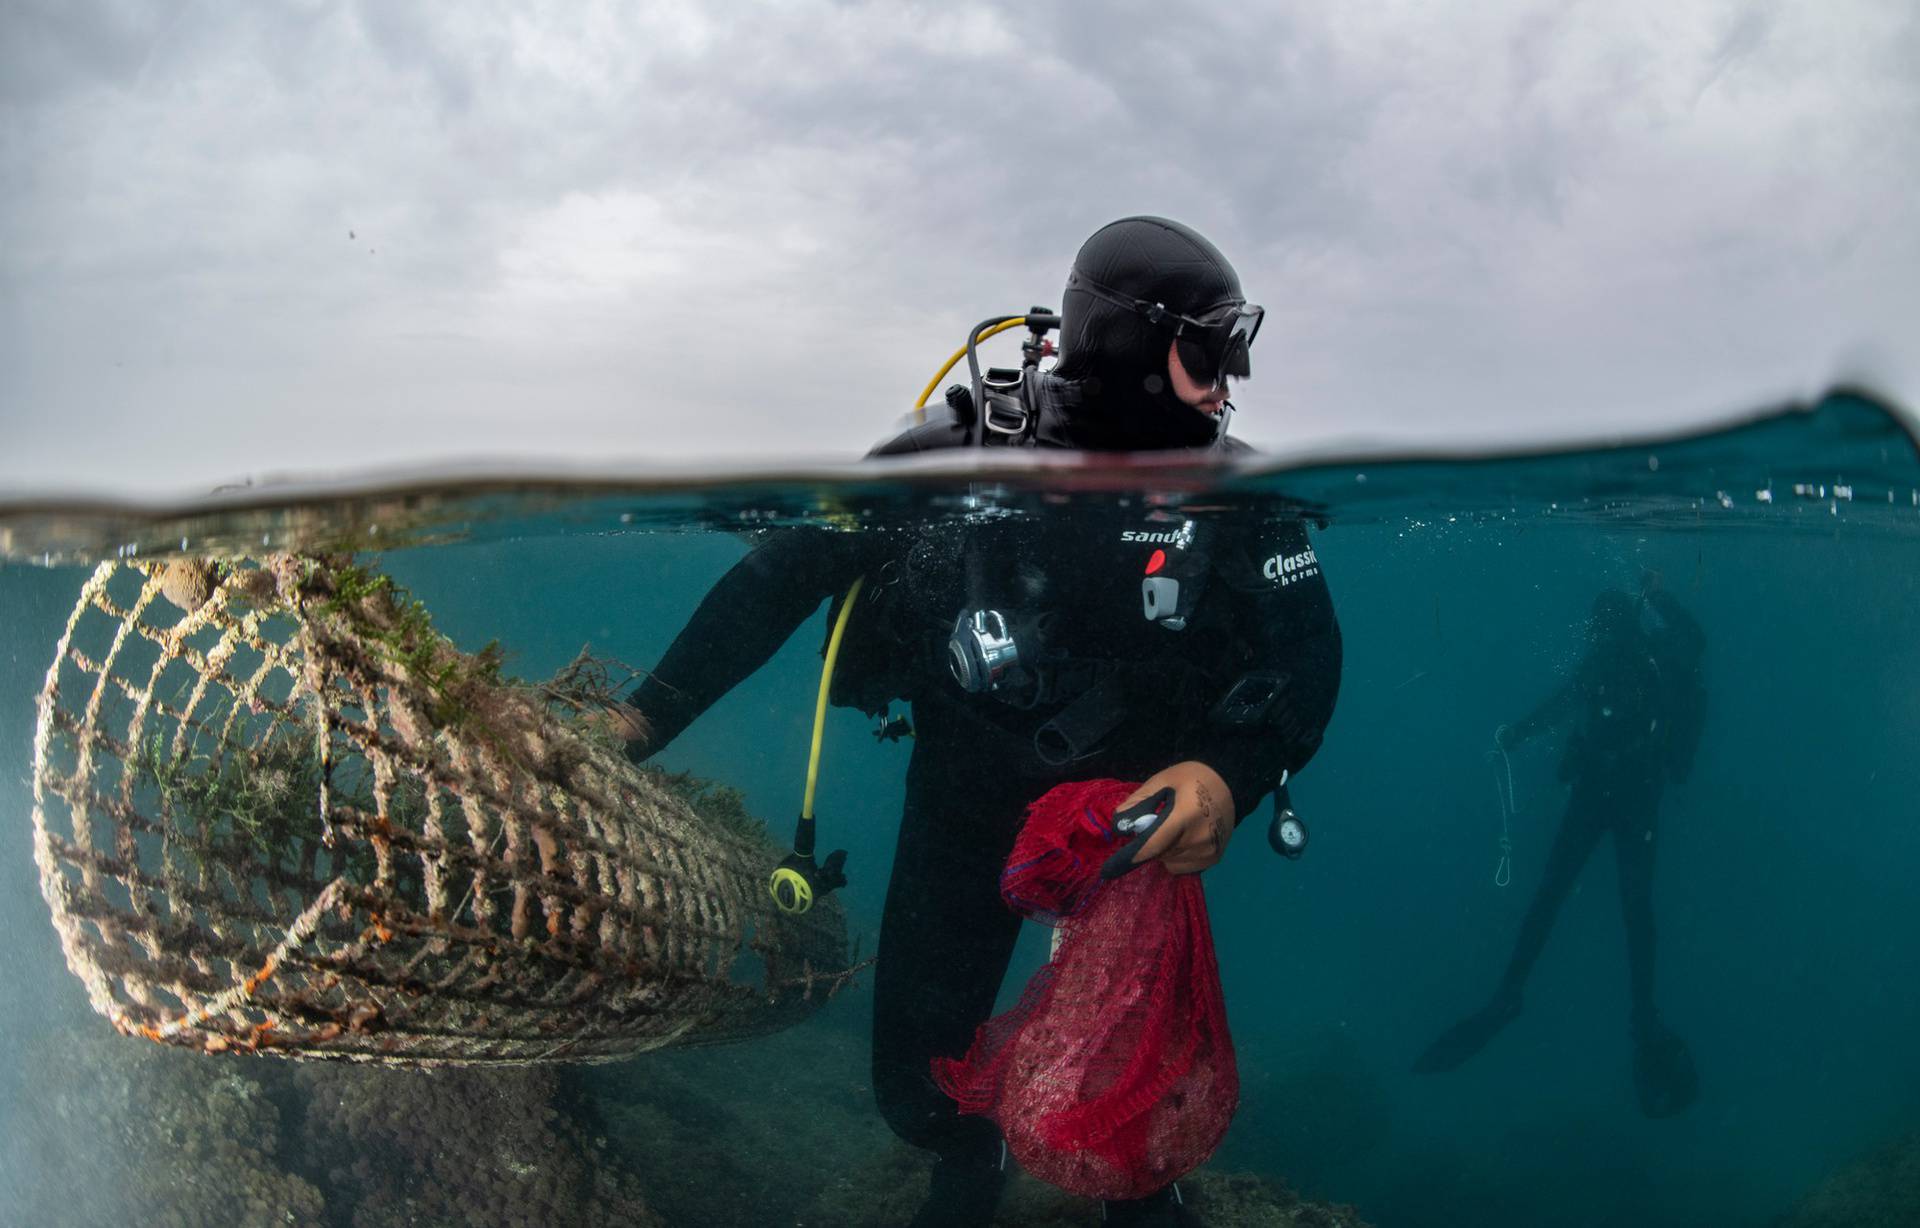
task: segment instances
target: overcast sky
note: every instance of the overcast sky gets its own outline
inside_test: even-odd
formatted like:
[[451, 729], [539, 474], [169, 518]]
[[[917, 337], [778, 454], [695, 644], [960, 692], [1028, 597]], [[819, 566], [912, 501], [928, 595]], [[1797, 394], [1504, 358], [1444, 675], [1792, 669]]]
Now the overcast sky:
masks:
[[1338, 436], [1480, 439], [1629, 430], [1696, 420], [1862, 375], [1913, 405], [1920, 390], [1920, 5], [1904, 0], [1324, 3], [872, 4], [195, 3], [0, 0], [0, 490], [180, 492], [249, 472], [338, 470], [440, 457], [522, 457], [595, 463], [857, 454], [898, 416], [975, 319], [1057, 299], [1078, 242], [1111, 217], [1153, 211], [1188, 221], [1218, 242], [1268, 313], [1237, 427], [1251, 441], [1283, 445]]

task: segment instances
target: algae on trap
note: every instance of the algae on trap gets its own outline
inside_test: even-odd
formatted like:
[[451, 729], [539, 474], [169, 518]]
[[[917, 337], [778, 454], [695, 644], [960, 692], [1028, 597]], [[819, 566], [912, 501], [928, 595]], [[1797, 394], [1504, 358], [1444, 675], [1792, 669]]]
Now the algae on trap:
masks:
[[355, 631], [362, 642], [375, 645], [426, 692], [431, 701], [426, 714], [436, 728], [484, 731], [485, 699], [503, 685], [504, 650], [493, 640], [473, 654], [460, 653], [434, 626], [425, 605], [387, 575], [346, 560], [324, 565], [319, 559], [305, 559], [302, 580], [308, 585], [324, 574], [331, 586], [319, 608], [322, 615], [341, 618]]
[[655, 765], [642, 765], [640, 772], [668, 793], [687, 805], [696, 818], [716, 829], [750, 840], [771, 845], [774, 840], [764, 821], [753, 816], [747, 808], [744, 794], [740, 789], [701, 778], [687, 772], [673, 772]]
[[[136, 784], [149, 784], [158, 792], [170, 837], [179, 839], [196, 870], [204, 870], [208, 862], [246, 855], [269, 867], [297, 861], [302, 849], [326, 838], [319, 801], [323, 771], [315, 741], [278, 732], [254, 748], [244, 749], [224, 741], [217, 754], [170, 753], [164, 735], [152, 735], [140, 742], [126, 764]], [[687, 807], [695, 819], [714, 830], [772, 846], [769, 827], [748, 810], [741, 789], [686, 773], [646, 764], [639, 772]], [[404, 830], [416, 830], [427, 807], [418, 787], [397, 781], [389, 802], [389, 822]], [[375, 869], [373, 855], [357, 842], [349, 842], [347, 871], [354, 881], [371, 882]], [[333, 805], [371, 815], [377, 811], [373, 798], [342, 792], [335, 782]], [[454, 822], [460, 817], [455, 807], [447, 817]]]
[[[320, 612], [345, 617], [359, 633], [388, 652], [394, 663], [424, 685], [436, 701], [427, 714], [437, 728], [463, 730], [477, 726], [484, 735], [486, 709], [504, 690], [558, 712], [580, 738], [623, 753], [623, 744], [598, 717], [605, 711], [619, 706], [638, 672], [611, 658], [594, 656], [586, 646], [551, 678], [537, 684], [510, 677], [504, 670], [506, 654], [496, 639], [471, 656], [459, 652], [434, 626], [425, 605], [389, 576], [353, 563], [331, 567], [332, 589]], [[748, 812], [743, 792], [735, 787], [644, 764], [639, 773], [685, 804], [695, 817], [718, 831], [771, 846], [775, 843], [765, 823]], [[385, 611], [385, 617], [369, 617], [370, 611]]]
[[[533, 684], [505, 674], [505, 651], [493, 640], [474, 654], [463, 653], [436, 629], [425, 605], [389, 576], [355, 562], [303, 559], [302, 584], [319, 597], [318, 613], [342, 621], [431, 697], [425, 714], [433, 729], [478, 733], [499, 751], [486, 717], [506, 696], [555, 709], [581, 737], [622, 750], [595, 714], [618, 704], [636, 672], [615, 660], [593, 656], [586, 648], [550, 679]], [[155, 785], [200, 869], [208, 855], [247, 850], [274, 866], [305, 841], [324, 840], [323, 785], [332, 790], [337, 804], [375, 814], [374, 799], [344, 794], [326, 770], [317, 738], [291, 734], [283, 727], [255, 747], [242, 748], [225, 736], [214, 754], [170, 753], [165, 738], [156, 734], [140, 743], [127, 763], [136, 780]], [[741, 790], [687, 774], [644, 765], [639, 770], [715, 830], [760, 843], [774, 844], [766, 824], [749, 813]], [[162, 589], [173, 602], [189, 612], [208, 600], [214, 582], [234, 579], [231, 565], [174, 565], [163, 568]], [[427, 808], [417, 788], [394, 788], [388, 820], [409, 829]], [[371, 876], [372, 859], [362, 868]]]
[[224, 741], [217, 754], [170, 753], [165, 736], [155, 733], [137, 744], [126, 765], [135, 782], [155, 786], [169, 822], [169, 834], [180, 836], [202, 855], [249, 851], [274, 864], [302, 838], [317, 839], [322, 834], [317, 802], [321, 773], [317, 752], [311, 744], [302, 747], [290, 739], [275, 737], [247, 750]]
[[[126, 765], [135, 783], [152, 785], [159, 797], [168, 837], [179, 840], [195, 870], [204, 871], [210, 862], [248, 859], [270, 867], [297, 862], [303, 849], [325, 842], [326, 831], [319, 802], [323, 773], [315, 741], [276, 733], [248, 749], [224, 740], [215, 754], [170, 753], [163, 735], [152, 735], [138, 744]], [[346, 852], [346, 869], [351, 879], [371, 882], [375, 869], [372, 852], [356, 845]], [[396, 820], [404, 821], [401, 813], [425, 809], [409, 790], [395, 790], [392, 807]], [[337, 800], [370, 814], [374, 808], [371, 799], [350, 795]]]

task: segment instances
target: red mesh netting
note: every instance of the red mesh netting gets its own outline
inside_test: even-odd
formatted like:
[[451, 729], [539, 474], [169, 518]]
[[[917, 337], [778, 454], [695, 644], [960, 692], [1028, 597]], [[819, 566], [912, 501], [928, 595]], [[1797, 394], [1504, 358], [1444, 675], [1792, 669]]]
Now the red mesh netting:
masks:
[[1122, 842], [1110, 826], [1113, 812], [1135, 786], [1103, 779], [1057, 786], [1032, 805], [1002, 876], [1002, 895], [1015, 909], [1049, 924], [1065, 924], [1064, 937], [1052, 961], [1033, 976], [1016, 1007], [982, 1025], [964, 1059], [934, 1059], [933, 1077], [965, 1113], [984, 1115], [997, 1122], [1015, 1159], [1031, 1174], [1076, 1194], [1113, 1199], [1143, 1197], [1203, 1164], [1220, 1142], [1237, 1106], [1238, 1080], [1201, 881], [1197, 875], [1172, 876], [1155, 862], [1106, 884], [1098, 879], [1102, 862]]

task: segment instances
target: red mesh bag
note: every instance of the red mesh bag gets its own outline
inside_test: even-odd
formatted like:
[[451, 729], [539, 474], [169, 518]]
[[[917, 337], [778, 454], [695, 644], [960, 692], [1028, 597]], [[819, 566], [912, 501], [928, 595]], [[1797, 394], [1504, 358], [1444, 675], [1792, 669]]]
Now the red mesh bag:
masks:
[[1172, 876], [1157, 862], [1105, 883], [1099, 877], [1102, 862], [1124, 842], [1112, 827], [1112, 814], [1135, 785], [1104, 780], [1060, 785], [1034, 803], [1002, 874], [1002, 897], [1019, 912], [1066, 930], [1052, 961], [1033, 976], [1016, 1006], [982, 1025], [964, 1059], [935, 1058], [932, 1076], [963, 1111], [995, 1120], [1014, 1158], [1030, 1173], [1075, 1194], [1110, 1199], [1136, 1198], [1160, 1189], [1203, 1163], [1218, 1146], [1237, 1106], [1238, 1080], [1200, 876]]

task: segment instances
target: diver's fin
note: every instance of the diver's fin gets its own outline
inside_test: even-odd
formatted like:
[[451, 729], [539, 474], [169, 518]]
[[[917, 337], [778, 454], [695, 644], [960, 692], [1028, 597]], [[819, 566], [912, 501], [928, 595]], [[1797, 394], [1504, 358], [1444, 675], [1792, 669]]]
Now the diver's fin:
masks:
[[1643, 1113], [1650, 1118], [1664, 1118], [1678, 1115], [1692, 1105], [1698, 1096], [1698, 1072], [1688, 1048], [1680, 1037], [1656, 1021], [1635, 1028], [1633, 1069], [1636, 1092]]
[[1453, 1070], [1478, 1053], [1509, 1023], [1521, 1013], [1520, 994], [1501, 992], [1479, 1011], [1465, 1018], [1447, 1030], [1420, 1055], [1413, 1067], [1414, 1073], [1438, 1073]]

